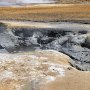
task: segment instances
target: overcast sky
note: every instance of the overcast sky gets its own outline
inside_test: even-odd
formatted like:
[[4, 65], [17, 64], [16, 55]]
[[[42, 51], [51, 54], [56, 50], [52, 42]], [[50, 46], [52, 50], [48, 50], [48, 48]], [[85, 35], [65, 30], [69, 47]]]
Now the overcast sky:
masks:
[[[49, 0], [5, 0], [0, 0], [1, 3], [1, 1], [6, 2], [13, 2], [17, 1], [17, 2], [30, 3], [48, 3]], [[50, 0], [50, 1], [54, 1], [52, 0]]]

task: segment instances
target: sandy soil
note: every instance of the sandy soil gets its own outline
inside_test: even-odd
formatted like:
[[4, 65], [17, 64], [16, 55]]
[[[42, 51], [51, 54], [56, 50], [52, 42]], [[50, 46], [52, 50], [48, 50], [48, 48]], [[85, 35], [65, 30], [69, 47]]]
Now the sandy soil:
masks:
[[89, 82], [90, 80], [89, 75], [90, 77], [90, 72], [83, 72], [73, 71], [69, 71], [68, 73], [67, 71], [66, 77], [62, 78], [57, 78], [57, 80], [53, 82], [46, 85], [42, 90], [89, 90], [90, 88], [90, 83]]
[[74, 68], [70, 66], [69, 62], [70, 58], [68, 56], [56, 51], [52, 50], [47, 50], [49, 51], [38, 51], [25, 53], [11, 54], [7, 54], [3, 53], [2, 55], [0, 52], [0, 64], [1, 62], [0, 69], [0, 90], [73, 90], [89, 90], [90, 88], [90, 82], [89, 84], [90, 78], [90, 72], [79, 71]]
[[88, 20], [89, 22], [90, 18], [90, 5], [88, 4], [78, 4], [72, 5], [74, 4], [69, 5], [71, 4], [67, 5], [66, 4], [64, 5], [58, 4], [54, 5], [56, 4], [52, 5], [54, 4], [50, 5], [34, 5], [28, 6], [24, 7], [26, 6], [20, 7], [0, 7], [0, 13], [1, 11], [0, 15], [0, 19], [5, 20], [24, 20], [39, 21], [53, 21], [68, 20]]
[[[70, 58], [67, 56], [63, 54], [56, 51], [50, 50], [52, 51], [39, 51], [26, 53], [12, 54], [4, 54], [6, 53], [2, 54], [0, 52], [0, 64], [1, 62], [0, 71], [0, 90], [6, 90], [6, 87], [9, 90], [39, 90], [41, 84], [42, 85], [43, 85], [49, 82], [51, 82], [55, 80], [57, 76], [58, 77], [64, 77], [65, 75], [66, 70], [63, 69], [67, 69], [69, 67], [73, 68], [69, 65], [69, 62], [68, 62]], [[54, 69], [56, 70], [53, 70]], [[36, 88], [38, 89], [35, 89]]]

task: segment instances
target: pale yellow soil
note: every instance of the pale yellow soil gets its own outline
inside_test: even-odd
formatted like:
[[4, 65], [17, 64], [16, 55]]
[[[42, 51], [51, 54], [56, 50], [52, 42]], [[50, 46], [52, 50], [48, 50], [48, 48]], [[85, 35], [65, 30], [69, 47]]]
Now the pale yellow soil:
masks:
[[67, 72], [66, 76], [63, 78], [57, 78], [57, 80], [48, 84], [45, 86], [43, 86], [45, 87], [41, 89], [43, 90], [89, 90], [90, 89], [90, 85], [89, 80], [90, 82], [90, 78], [89, 75], [90, 77], [90, 72], [83, 72], [71, 70], [72, 71]]
[[68, 56], [61, 53], [53, 50], [48, 50], [50, 51], [38, 51], [25, 53], [13, 54], [1, 54], [0, 52], [0, 64], [1, 62], [0, 69], [0, 90], [89, 90], [90, 88], [90, 73], [89, 71], [87, 72], [77, 70], [71, 66], [70, 66], [69, 62], [70, 58]]
[[40, 21], [51, 21], [66, 20], [90, 20], [90, 4], [78, 4], [72, 5], [74, 4], [69, 5], [71, 4], [68, 5], [64, 4], [66, 5], [62, 4], [64, 5], [59, 4], [53, 5], [53, 4], [51, 5], [43, 5], [45, 6], [41, 5], [40, 6], [38, 5], [34, 5], [33, 7], [33, 5], [25, 7], [26, 6], [22, 7], [0, 7], [0, 19], [5, 20], [25, 20]]

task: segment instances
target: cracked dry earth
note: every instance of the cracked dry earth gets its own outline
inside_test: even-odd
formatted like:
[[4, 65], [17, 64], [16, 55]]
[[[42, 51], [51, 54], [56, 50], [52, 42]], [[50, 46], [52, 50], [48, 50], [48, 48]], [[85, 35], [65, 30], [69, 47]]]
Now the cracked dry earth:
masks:
[[25, 53], [11, 54], [0, 53], [0, 86], [0, 90], [73, 90], [89, 90], [90, 88], [90, 82], [89, 84], [90, 78], [90, 72], [83, 72], [76, 69], [71, 66], [70, 66], [69, 62], [70, 58], [68, 56], [57, 51], [51, 50], [42, 50], [40, 51], [35, 51], [31, 53], [29, 52]]

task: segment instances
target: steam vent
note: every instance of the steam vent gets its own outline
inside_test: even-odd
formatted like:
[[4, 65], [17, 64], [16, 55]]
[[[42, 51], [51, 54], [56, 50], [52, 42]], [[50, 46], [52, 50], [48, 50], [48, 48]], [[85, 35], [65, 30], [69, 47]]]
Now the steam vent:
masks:
[[90, 1], [88, 0], [0, 0], [0, 90], [90, 90], [90, 37]]

